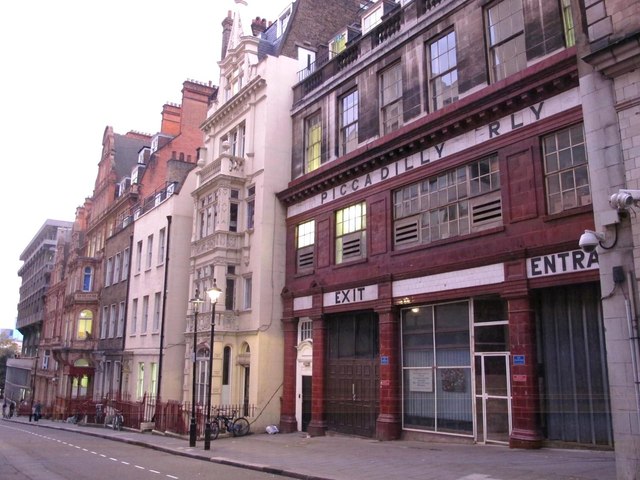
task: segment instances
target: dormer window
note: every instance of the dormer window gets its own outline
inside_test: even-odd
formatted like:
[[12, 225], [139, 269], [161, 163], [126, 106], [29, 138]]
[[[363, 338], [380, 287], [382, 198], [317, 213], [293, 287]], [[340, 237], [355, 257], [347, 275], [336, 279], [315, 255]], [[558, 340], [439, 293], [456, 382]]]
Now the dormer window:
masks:
[[282, 14], [278, 17], [277, 24], [277, 30], [276, 34], [278, 38], [285, 32], [291, 15], [291, 5], [289, 5]]
[[[144, 165], [146, 164], [149, 157], [152, 152], [152, 149], [148, 147], [144, 147], [139, 151], [138, 155], [138, 159], [136, 163]], [[153, 137], [155, 138], [152, 141], [152, 147], [154, 143], [155, 141], [156, 148], [157, 150], [157, 137]]]
[[158, 147], [158, 137], [156, 136], [154, 136], [151, 141], [151, 153], [153, 153], [157, 151]]
[[132, 169], [131, 178], [131, 184], [135, 184], [139, 183], [141, 177], [144, 170], [144, 165], [137, 165]]
[[118, 187], [118, 197], [122, 196], [130, 186], [131, 184], [131, 178], [129, 177], [125, 177], [119, 182]]
[[363, 35], [367, 33], [376, 26], [381, 23], [381, 20], [383, 12], [383, 2], [379, 2], [375, 7], [362, 18], [362, 31]]

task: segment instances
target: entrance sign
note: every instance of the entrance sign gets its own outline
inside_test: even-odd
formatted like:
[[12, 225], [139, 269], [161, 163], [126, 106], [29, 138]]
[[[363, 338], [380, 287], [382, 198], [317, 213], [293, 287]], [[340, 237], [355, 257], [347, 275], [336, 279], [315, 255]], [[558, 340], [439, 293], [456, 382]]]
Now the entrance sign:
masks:
[[582, 271], [599, 269], [598, 256], [596, 251], [590, 253], [586, 253], [579, 249], [571, 251], [551, 254], [542, 256], [532, 257], [527, 259], [527, 278], [536, 278], [554, 275], [564, 274]]

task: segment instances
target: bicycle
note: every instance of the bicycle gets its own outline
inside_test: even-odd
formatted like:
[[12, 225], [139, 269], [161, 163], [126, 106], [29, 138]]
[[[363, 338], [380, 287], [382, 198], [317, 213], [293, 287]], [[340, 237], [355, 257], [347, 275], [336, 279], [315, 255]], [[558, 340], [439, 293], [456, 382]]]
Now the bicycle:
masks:
[[215, 440], [218, 436], [220, 432], [230, 432], [234, 437], [239, 436], [237, 437], [243, 436], [248, 434], [250, 429], [250, 425], [248, 421], [245, 417], [236, 417], [236, 411], [233, 411], [231, 416], [225, 415], [219, 413], [212, 419], [211, 426], [211, 439]]
[[114, 408], [114, 412], [110, 419], [111, 421], [109, 425], [106, 421], [105, 423], [105, 427], [109, 426], [114, 430], [121, 431], [123, 427], [124, 419], [122, 411], [115, 409]]

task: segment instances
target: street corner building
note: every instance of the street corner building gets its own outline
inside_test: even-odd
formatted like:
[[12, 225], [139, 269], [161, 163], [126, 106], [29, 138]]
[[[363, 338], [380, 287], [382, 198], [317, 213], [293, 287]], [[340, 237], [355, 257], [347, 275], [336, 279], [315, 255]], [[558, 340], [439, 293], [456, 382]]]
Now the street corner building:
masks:
[[[607, 343], [603, 303], [617, 284], [602, 278], [601, 259], [610, 255], [610, 238], [586, 252], [577, 243], [583, 231], [619, 223], [619, 230], [629, 229], [627, 218], [608, 205], [609, 194], [594, 201], [594, 192], [621, 188], [603, 174], [594, 127], [585, 128], [585, 65], [579, 56], [594, 46], [582, 29], [594, 16], [581, 2], [504, 0], [489, 2], [461, 1], [370, 2], [357, 19], [326, 39], [328, 50], [301, 72], [293, 91], [292, 182], [277, 195], [287, 210], [287, 249], [284, 300], [285, 375], [280, 429], [320, 435], [332, 431], [387, 440], [401, 438], [440, 441], [494, 442], [527, 449], [553, 444], [620, 449], [628, 458], [617, 458], [633, 470], [638, 464], [637, 411], [618, 412], [634, 402], [634, 382], [627, 382], [622, 398], [612, 398], [611, 367], [623, 361], [631, 370], [635, 331], [625, 329], [619, 348]], [[621, 2], [598, 2], [605, 19], [624, 9]], [[613, 430], [617, 415], [636, 426], [636, 435]], [[639, 28], [637, 14], [622, 33], [608, 30], [608, 39]], [[594, 224], [594, 210], [601, 208], [611, 222]], [[632, 273], [630, 256], [619, 264]], [[636, 280], [623, 285], [635, 296]], [[615, 115], [615, 101], [605, 110]], [[637, 3], [626, 11], [639, 13]]]

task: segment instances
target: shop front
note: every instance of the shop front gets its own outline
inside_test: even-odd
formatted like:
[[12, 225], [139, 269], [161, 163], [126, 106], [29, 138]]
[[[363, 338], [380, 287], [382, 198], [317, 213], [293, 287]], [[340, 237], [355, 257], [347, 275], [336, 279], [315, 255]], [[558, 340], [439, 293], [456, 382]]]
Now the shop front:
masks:
[[[602, 322], [596, 258], [564, 268], [552, 268], [553, 258], [580, 258], [580, 253], [562, 253], [491, 265], [340, 290], [329, 290], [297, 304], [315, 308], [313, 316], [300, 318], [302, 330], [313, 331], [307, 338], [299, 334], [296, 396], [298, 400], [297, 428], [319, 434], [329, 431], [388, 440], [397, 427], [398, 437], [429, 440], [435, 435], [467, 441], [532, 447], [551, 441], [584, 446], [611, 446], [611, 428]], [[334, 302], [344, 291], [361, 292], [343, 304]], [[513, 281], [513, 271], [528, 278]]]

